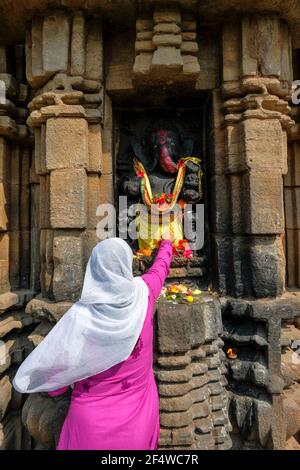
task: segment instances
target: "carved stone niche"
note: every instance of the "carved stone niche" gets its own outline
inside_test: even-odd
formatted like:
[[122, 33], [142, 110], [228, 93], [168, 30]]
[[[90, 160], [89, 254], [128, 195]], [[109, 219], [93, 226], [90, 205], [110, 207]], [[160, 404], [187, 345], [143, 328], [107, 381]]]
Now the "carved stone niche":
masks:
[[[180, 112], [165, 110], [156, 110], [144, 112], [137, 111], [129, 112], [120, 111], [117, 115], [117, 143], [118, 152], [116, 162], [117, 184], [117, 196], [127, 195], [127, 208], [137, 203], [142, 203], [144, 208], [140, 179], [134, 170], [134, 161], [137, 160], [142, 163], [149, 179], [153, 197], [162, 194], [172, 194], [178, 178], [178, 171], [175, 166], [183, 157], [195, 157], [201, 160], [199, 166], [192, 164], [190, 169], [187, 165], [182, 187], [176, 202], [187, 202], [191, 209], [191, 220], [194, 233], [196, 229], [195, 204], [204, 204], [205, 174], [205, 161], [201, 130], [202, 124], [199, 111], [184, 111]], [[207, 286], [206, 271], [206, 242], [204, 248], [194, 251], [192, 259], [187, 259], [180, 257], [173, 259], [169, 278], [183, 278], [188, 281]], [[149, 267], [155, 254], [155, 247], [152, 255], [135, 260], [135, 274], [140, 275]], [[128, 241], [134, 249], [140, 248], [140, 244], [128, 237]], [[164, 167], [163, 156], [169, 158], [168, 164], [172, 167]], [[197, 220], [197, 234], [202, 228], [198, 225], [204, 221]], [[183, 236], [191, 242], [192, 240], [184, 230]], [[132, 222], [130, 213], [126, 225]], [[119, 222], [124, 222], [122, 217]]]
[[198, 58], [197, 27], [196, 17], [191, 13], [186, 13], [182, 11], [175, 5], [169, 6], [157, 5], [152, 14], [141, 15], [137, 18], [136, 25], [135, 60], [133, 70], [135, 82], [160, 82], [169, 84], [181, 82], [196, 82], [200, 72], [200, 66]]

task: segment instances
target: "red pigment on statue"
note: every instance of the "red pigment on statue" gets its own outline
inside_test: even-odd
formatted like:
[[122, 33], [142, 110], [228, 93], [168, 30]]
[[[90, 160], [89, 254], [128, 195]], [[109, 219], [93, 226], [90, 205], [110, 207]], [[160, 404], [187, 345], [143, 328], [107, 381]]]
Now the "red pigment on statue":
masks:
[[162, 169], [168, 173], [176, 173], [177, 171], [177, 166], [173, 161], [169, 154], [167, 145], [166, 141], [167, 135], [168, 137], [168, 132], [163, 130], [158, 130], [157, 133], [158, 138], [158, 142], [160, 146], [160, 165]]

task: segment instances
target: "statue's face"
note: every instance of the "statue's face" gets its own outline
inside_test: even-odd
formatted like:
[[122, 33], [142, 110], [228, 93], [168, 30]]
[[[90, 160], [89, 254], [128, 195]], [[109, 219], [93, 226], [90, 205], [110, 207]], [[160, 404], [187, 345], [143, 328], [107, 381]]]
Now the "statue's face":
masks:
[[175, 131], [169, 130], [159, 129], [151, 134], [151, 139], [152, 149], [154, 157], [158, 162], [161, 169], [167, 173], [176, 173], [178, 169], [177, 168], [177, 162], [179, 158], [179, 139], [177, 134]]

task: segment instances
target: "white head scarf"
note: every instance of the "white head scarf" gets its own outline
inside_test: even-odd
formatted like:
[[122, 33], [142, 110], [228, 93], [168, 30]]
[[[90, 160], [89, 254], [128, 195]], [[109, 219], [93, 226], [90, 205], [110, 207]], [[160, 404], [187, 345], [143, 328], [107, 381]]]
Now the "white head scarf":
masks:
[[99, 373], [106, 370], [128, 358], [132, 351], [141, 332], [146, 314], [148, 303], [148, 289], [141, 277], [133, 277], [132, 268], [133, 252], [124, 240], [117, 238], [111, 238], [98, 243], [94, 248], [88, 262], [81, 297], [63, 316], [45, 338], [33, 351], [20, 366], [14, 379], [13, 384], [15, 389], [23, 393], [28, 393], [54, 390]]

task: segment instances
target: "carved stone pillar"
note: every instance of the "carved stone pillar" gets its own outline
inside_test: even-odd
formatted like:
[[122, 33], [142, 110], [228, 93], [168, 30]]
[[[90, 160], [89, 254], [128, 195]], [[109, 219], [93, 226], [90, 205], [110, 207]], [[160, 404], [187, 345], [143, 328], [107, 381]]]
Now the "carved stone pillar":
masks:
[[[40, 183], [40, 205], [39, 209], [41, 272], [41, 289], [43, 297], [56, 301], [76, 301], [80, 292], [85, 264], [92, 248], [97, 242], [95, 231], [97, 222], [96, 210], [100, 202], [112, 202], [112, 172], [107, 172], [107, 164], [103, 161], [102, 142], [102, 33], [101, 21], [96, 18], [87, 17], [81, 12], [71, 12], [54, 10], [43, 16], [34, 18], [27, 34], [26, 51], [27, 80], [35, 91], [35, 96], [29, 106], [31, 113], [28, 123], [35, 131], [35, 172]], [[110, 178], [110, 188], [100, 176], [103, 173]]]
[[296, 106], [293, 110], [293, 116], [296, 122], [294, 126], [290, 130], [289, 134], [288, 161], [288, 172], [284, 179], [285, 210], [286, 220], [286, 246], [287, 268], [287, 286], [293, 288], [300, 288], [300, 206], [299, 208], [300, 200], [300, 134], [299, 111]]
[[[29, 105], [30, 115], [27, 123], [34, 130], [35, 146], [33, 172], [34, 180], [39, 189], [35, 209], [40, 235], [39, 245], [40, 269], [39, 273], [41, 293], [27, 305], [26, 310], [30, 317], [42, 322], [31, 334], [34, 346], [48, 333], [55, 323], [80, 295], [86, 263], [92, 249], [99, 240], [96, 235], [96, 227], [99, 220], [95, 212], [99, 204], [113, 202], [111, 145], [112, 134], [111, 129], [112, 117], [109, 99], [102, 91], [102, 27], [100, 19], [77, 12], [54, 10], [42, 16], [35, 16], [27, 32], [26, 49], [26, 61], [27, 79], [35, 94]], [[35, 394], [28, 402], [23, 412], [23, 420], [37, 442], [44, 447], [53, 446], [59, 434], [59, 428], [52, 426], [54, 422], [60, 423], [63, 416], [59, 399], [55, 401], [42, 394]], [[46, 418], [43, 413], [48, 401], [52, 403]], [[40, 424], [51, 423], [51, 433], [46, 425]], [[62, 402], [67, 405], [67, 399]]]
[[[100, 117], [98, 110], [86, 109], [80, 104], [69, 104], [78, 103], [83, 99], [83, 93], [77, 91], [65, 93], [47, 92], [37, 97], [30, 103], [31, 114], [28, 122], [30, 126], [34, 128], [36, 137], [35, 154], [35, 166], [36, 172], [40, 177], [40, 224], [41, 232], [40, 251], [42, 264], [41, 271], [41, 290], [43, 296], [57, 302], [67, 300], [73, 301], [77, 299], [80, 293], [85, 262], [85, 258], [92, 242], [97, 240], [95, 236], [91, 243], [89, 237], [85, 237], [85, 232], [95, 230], [96, 212], [97, 206], [100, 202], [100, 187], [99, 189], [101, 154], [99, 121]], [[90, 157], [95, 157], [95, 162], [91, 161]], [[93, 147], [89, 154], [89, 146]]]
[[0, 367], [0, 449], [31, 449], [31, 437], [22, 425], [21, 420], [21, 409], [24, 399], [19, 393], [14, 390], [11, 383], [18, 366], [32, 349], [32, 345], [28, 339], [28, 328], [33, 324], [33, 320], [24, 310], [24, 304], [32, 297], [30, 277], [30, 200], [29, 196], [31, 151], [33, 142], [25, 122], [27, 115], [26, 104], [28, 97], [28, 86], [24, 84], [24, 78], [22, 66], [24, 53], [22, 46], [7, 47], [0, 46], [0, 87], [1, 91], [0, 108], [0, 341], [1, 356]]
[[213, 120], [210, 137], [211, 155], [211, 189], [213, 216], [212, 224], [213, 228], [212, 241], [216, 274], [215, 284], [224, 295], [248, 298], [237, 300], [230, 298], [223, 302], [225, 349], [234, 346], [237, 350], [237, 359], [227, 359], [228, 377], [232, 394], [230, 411], [233, 426], [234, 448], [282, 448], [284, 444], [284, 431], [281, 393], [284, 383], [281, 375], [280, 352], [280, 331], [282, 318], [292, 316], [291, 309], [283, 302], [285, 309], [281, 304], [271, 300], [256, 301], [252, 298], [269, 298], [283, 295], [285, 283], [283, 176], [287, 171], [287, 131], [293, 123], [288, 103], [292, 76], [291, 65], [291, 50], [288, 26], [275, 15], [246, 15], [238, 22], [226, 23], [223, 27], [223, 86], [213, 94]]

